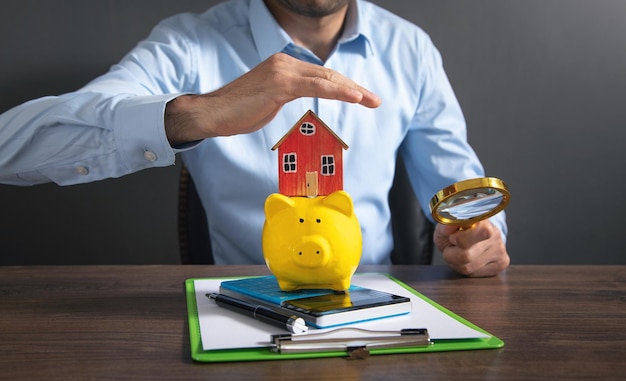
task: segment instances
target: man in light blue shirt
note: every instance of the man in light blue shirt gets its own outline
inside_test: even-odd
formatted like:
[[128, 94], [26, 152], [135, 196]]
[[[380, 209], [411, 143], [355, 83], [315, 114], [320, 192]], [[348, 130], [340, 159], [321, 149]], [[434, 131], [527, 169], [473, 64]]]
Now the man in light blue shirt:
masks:
[[[414, 189], [423, 209], [438, 190], [458, 180], [483, 176], [483, 167], [467, 142], [464, 118], [444, 71], [440, 55], [426, 34], [420, 28], [368, 2], [356, 0], [322, 0], [315, 2], [292, 0], [235, 0], [221, 3], [201, 15], [183, 14], [164, 20], [111, 70], [76, 92], [33, 100], [0, 115], [0, 182], [25, 186], [51, 181], [64, 186], [121, 176], [148, 168], [174, 164], [175, 155], [179, 151], [199, 190], [208, 217], [214, 258], [217, 264], [263, 263], [261, 233], [264, 220], [263, 204], [267, 196], [278, 191], [277, 178], [278, 157], [271, 148], [308, 110], [312, 110], [350, 147], [344, 154], [344, 189], [351, 195], [363, 234], [362, 264], [387, 264], [393, 245], [387, 196], [393, 180], [396, 154], [402, 154]], [[505, 247], [506, 225], [503, 213], [464, 231], [438, 224], [434, 239], [446, 262], [458, 272], [473, 276], [492, 276], [508, 266], [509, 258]]]

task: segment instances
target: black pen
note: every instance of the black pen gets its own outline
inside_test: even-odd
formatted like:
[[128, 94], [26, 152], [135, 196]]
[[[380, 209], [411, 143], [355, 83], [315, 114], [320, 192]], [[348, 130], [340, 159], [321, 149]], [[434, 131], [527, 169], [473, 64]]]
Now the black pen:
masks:
[[308, 331], [305, 320], [294, 315], [288, 315], [277, 312], [261, 305], [251, 303], [222, 294], [214, 293], [210, 293], [205, 295], [215, 302], [218, 306], [247, 315], [259, 320], [287, 330], [293, 333], [300, 333]]

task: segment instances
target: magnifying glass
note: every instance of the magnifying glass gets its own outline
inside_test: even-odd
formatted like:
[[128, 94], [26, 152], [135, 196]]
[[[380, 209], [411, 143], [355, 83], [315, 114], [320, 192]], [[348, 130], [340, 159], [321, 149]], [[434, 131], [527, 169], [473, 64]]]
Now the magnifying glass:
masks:
[[500, 212], [506, 207], [510, 200], [510, 194], [504, 182], [497, 178], [489, 177], [464, 180], [453, 184], [436, 193], [432, 198], [429, 205], [433, 218], [439, 223], [459, 226], [461, 230], [469, 228], [479, 221], [486, 219]]

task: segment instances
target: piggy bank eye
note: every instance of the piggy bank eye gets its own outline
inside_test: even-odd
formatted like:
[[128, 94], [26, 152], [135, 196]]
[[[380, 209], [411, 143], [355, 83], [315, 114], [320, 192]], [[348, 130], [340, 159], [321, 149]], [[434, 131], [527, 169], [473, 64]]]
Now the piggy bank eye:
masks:
[[318, 223], [321, 223], [321, 219], [316, 219], [317, 224]]
[[304, 219], [302, 218], [300, 218], [299, 221], [300, 223], [304, 223]]

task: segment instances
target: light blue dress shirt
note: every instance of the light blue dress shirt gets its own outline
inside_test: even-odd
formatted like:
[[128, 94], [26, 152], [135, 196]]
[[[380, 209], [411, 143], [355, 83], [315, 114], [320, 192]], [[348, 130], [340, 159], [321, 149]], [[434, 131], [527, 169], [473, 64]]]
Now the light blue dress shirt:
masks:
[[[424, 210], [428, 210], [428, 201], [440, 189], [462, 179], [484, 176], [483, 168], [466, 139], [466, 128], [462, 112], [444, 71], [440, 55], [427, 35], [416, 26], [368, 2], [356, 1], [350, 5], [343, 36], [325, 63], [307, 49], [297, 46], [273, 18], [261, 0], [235, 0], [221, 3], [202, 14], [181, 14], [162, 21], [145, 41], [141, 42], [107, 73], [75, 92], [31, 101], [0, 115], [0, 181], [7, 184], [29, 185], [52, 181], [61, 185], [74, 184], [121, 176], [148, 168], [175, 164], [175, 153], [180, 152], [195, 181], [207, 213], [216, 264], [264, 263], [261, 247], [261, 236], [264, 219], [263, 205], [267, 196], [278, 191], [278, 157], [271, 148], [310, 108], [351, 148], [344, 152], [344, 188], [352, 197], [363, 234], [362, 264], [387, 264], [393, 245], [387, 199], [394, 174], [396, 154], [403, 156], [413, 187]], [[374, 92], [382, 99], [382, 105], [376, 109], [330, 100], [304, 98], [287, 103], [274, 120], [261, 130], [251, 134], [208, 139], [185, 149], [172, 149], [165, 137], [163, 115], [166, 103], [182, 93], [206, 93], [217, 89], [237, 78], [277, 52], [284, 52], [300, 59], [334, 69]], [[491, 219], [506, 234], [505, 218], [503, 212]]]

